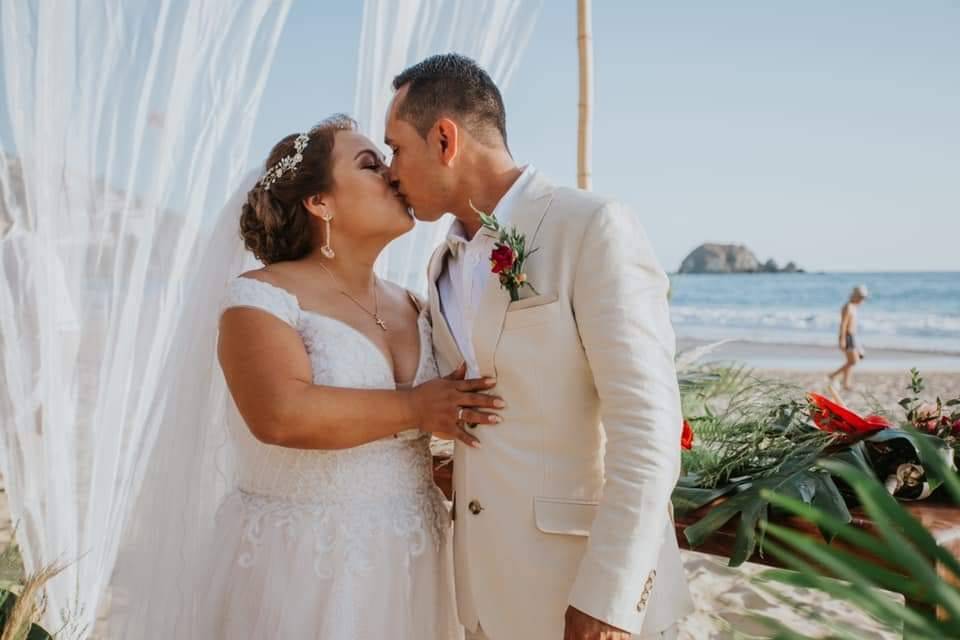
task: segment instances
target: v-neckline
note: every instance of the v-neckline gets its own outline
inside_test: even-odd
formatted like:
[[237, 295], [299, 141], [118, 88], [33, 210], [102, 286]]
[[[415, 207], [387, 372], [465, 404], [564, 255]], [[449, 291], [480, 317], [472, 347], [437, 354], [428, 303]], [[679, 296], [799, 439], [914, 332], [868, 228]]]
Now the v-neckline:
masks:
[[320, 312], [303, 308], [297, 296], [286, 289], [265, 281], [252, 278], [248, 278], [279, 290], [293, 299], [299, 311], [304, 314], [330, 321], [343, 327], [359, 337], [380, 356], [381, 361], [389, 372], [395, 388], [408, 385], [412, 387], [416, 382], [422, 370], [424, 353], [423, 336], [421, 325], [423, 310], [418, 308], [417, 322], [418, 352], [417, 365], [412, 380], [403, 383], [396, 381], [391, 358], [368, 336], [358, 329], [342, 320]]
[[388, 356], [371, 338], [359, 330], [347, 323], [339, 319], [317, 311], [301, 308], [298, 302], [298, 307], [302, 313], [311, 316], [326, 320], [341, 326], [358, 336], [374, 350], [378, 353], [382, 362], [390, 372], [390, 376], [393, 381], [395, 387], [408, 385], [413, 386], [422, 370], [423, 346], [422, 334], [420, 324], [422, 314], [418, 313], [417, 322], [418, 346], [418, 356], [416, 369], [412, 380], [404, 383], [396, 381], [392, 364], [392, 360]]

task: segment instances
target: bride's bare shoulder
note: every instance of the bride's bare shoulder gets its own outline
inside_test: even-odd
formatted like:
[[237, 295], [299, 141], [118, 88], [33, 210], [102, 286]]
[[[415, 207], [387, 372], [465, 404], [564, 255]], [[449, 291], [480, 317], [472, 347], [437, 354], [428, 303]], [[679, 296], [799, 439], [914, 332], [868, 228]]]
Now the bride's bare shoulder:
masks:
[[267, 273], [265, 269], [255, 269], [242, 273], [237, 277], [263, 281], [268, 281]]
[[261, 268], [248, 271], [239, 276], [261, 281], [285, 289], [296, 288], [296, 284], [302, 279], [301, 269], [294, 263], [276, 263]]

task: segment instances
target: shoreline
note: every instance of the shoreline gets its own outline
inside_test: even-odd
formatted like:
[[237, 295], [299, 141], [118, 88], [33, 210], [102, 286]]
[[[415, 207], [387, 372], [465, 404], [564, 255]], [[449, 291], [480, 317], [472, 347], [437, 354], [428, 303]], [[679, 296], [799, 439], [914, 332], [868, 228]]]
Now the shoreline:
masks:
[[[797, 372], [821, 372], [825, 374], [838, 368], [843, 362], [843, 355], [838, 348], [819, 345], [732, 339], [718, 346], [701, 359], [702, 363], [737, 363], [756, 369]], [[960, 372], [960, 354], [947, 352], [912, 349], [876, 348], [867, 350], [865, 358], [856, 366], [855, 372], [909, 373], [910, 369], [915, 367], [921, 371], [943, 373]], [[715, 342], [698, 338], [677, 336], [677, 353], [706, 346]]]

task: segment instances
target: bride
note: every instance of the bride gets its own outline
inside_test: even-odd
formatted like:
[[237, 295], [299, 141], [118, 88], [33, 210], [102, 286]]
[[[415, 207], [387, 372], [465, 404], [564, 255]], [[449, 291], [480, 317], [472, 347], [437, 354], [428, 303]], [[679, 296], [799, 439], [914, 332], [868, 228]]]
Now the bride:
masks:
[[220, 320], [218, 355], [235, 408], [227, 423], [236, 461], [236, 486], [218, 509], [206, 582], [200, 585], [203, 638], [451, 638], [458, 634], [448, 549], [449, 515], [432, 477], [430, 433], [480, 446], [464, 428], [465, 423], [498, 423], [501, 400], [484, 392], [494, 387], [494, 380], [463, 380], [463, 370], [446, 379], [438, 379], [428, 320], [418, 299], [399, 286], [377, 279], [372, 267], [383, 247], [415, 225], [405, 205], [389, 183], [381, 154], [347, 116], [334, 116], [305, 134], [284, 137], [271, 151], [264, 175], [248, 194], [239, 222], [244, 244], [266, 266], [231, 281]]

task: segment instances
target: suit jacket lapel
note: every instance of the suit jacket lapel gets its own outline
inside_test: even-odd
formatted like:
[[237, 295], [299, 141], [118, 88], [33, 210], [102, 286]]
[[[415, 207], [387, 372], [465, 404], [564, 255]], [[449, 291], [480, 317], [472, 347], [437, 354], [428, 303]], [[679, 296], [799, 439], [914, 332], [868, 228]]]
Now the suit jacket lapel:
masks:
[[428, 298], [433, 329], [433, 339], [435, 348], [439, 351], [440, 359], [441, 375], [447, 375], [463, 361], [463, 357], [443, 313], [437, 284], [443, 268], [449, 249], [445, 242], [436, 249], [430, 261], [428, 268], [428, 280], [429, 294]]
[[[473, 345], [481, 375], [486, 376], [496, 376], [494, 357], [510, 300], [509, 292], [501, 288], [498, 277], [492, 272], [488, 274], [473, 328]], [[531, 249], [536, 248], [536, 236], [551, 201], [553, 190], [552, 185], [535, 172], [529, 183], [519, 195], [514, 212], [506, 226], [516, 226], [519, 231], [526, 236], [527, 246]], [[537, 259], [535, 254], [527, 263], [527, 272], [531, 261]]]

